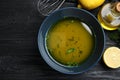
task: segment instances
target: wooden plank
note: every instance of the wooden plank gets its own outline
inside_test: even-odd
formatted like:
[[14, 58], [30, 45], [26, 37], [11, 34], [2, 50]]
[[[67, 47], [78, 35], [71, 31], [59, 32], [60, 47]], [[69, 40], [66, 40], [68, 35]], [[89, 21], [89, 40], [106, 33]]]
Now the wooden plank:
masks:
[[[38, 31], [43, 20], [44, 20], [45, 16], [40, 15], [38, 11], [37, 10], [37, 4], [38, 0], [0, 0], [0, 80], [120, 80], [120, 69], [111, 69], [105, 66], [102, 59], [99, 62], [99, 63], [92, 68], [86, 72], [81, 74], [75, 75], [68, 75], [62, 74], [54, 70], [45, 63], [40, 54], [37, 45], [37, 37]], [[105, 31], [106, 37], [106, 44], [105, 48], [109, 47], [110, 46], [116, 45], [116, 43], [110, 40], [107, 35], [108, 33], [109, 32]], [[62, 7], [75, 6], [76, 6], [76, 2], [74, 5], [73, 3], [75, 2], [70, 1], [70, 2], [67, 0]], [[93, 13], [95, 15], [98, 13], [94, 10], [89, 12]], [[112, 0], [106, 0], [108, 2]]]

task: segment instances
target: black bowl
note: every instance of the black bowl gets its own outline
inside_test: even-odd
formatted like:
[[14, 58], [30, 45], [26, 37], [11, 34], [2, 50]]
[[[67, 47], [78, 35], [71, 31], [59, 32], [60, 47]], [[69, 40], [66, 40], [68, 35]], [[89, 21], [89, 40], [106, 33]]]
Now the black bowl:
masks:
[[[81, 73], [86, 71], [92, 67], [101, 59], [102, 53], [104, 49], [105, 40], [104, 33], [104, 32], [96, 18], [92, 14], [85, 10], [81, 9], [74, 8], [72, 7], [67, 7], [69, 8], [64, 8], [56, 11], [51, 14], [45, 19], [40, 27], [38, 35], [38, 47], [41, 55], [48, 65], [57, 71], [62, 72], [60, 73], [71, 74], [76, 74]], [[58, 61], [53, 60], [50, 55], [49, 52], [46, 47], [46, 35], [51, 26], [52, 25], [59, 20], [63, 18], [66, 17], [76, 17], [80, 19], [80, 20], [90, 26], [88, 27], [93, 31], [95, 38], [95, 46], [94, 50], [92, 54], [89, 58], [89, 59], [79, 66], [72, 67], [64, 66], [60, 64], [56, 63]]]

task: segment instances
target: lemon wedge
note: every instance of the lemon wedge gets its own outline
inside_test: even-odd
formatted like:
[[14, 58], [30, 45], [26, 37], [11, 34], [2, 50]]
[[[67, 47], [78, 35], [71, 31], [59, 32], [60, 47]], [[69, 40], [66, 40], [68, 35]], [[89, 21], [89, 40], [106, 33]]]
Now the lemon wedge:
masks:
[[88, 10], [94, 9], [98, 7], [103, 4], [105, 0], [78, 0], [78, 1], [83, 7], [84, 8]]
[[120, 49], [116, 47], [110, 47], [106, 49], [103, 55], [103, 59], [106, 65], [111, 68], [119, 68], [120, 66]]

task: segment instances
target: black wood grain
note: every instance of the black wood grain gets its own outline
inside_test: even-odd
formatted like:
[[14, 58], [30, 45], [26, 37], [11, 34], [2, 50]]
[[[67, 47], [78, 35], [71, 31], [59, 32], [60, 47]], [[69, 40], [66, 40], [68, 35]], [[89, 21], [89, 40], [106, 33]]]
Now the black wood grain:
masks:
[[[74, 75], [68, 75], [62, 74], [54, 70], [46, 64], [44, 60], [42, 58], [38, 50], [37, 41], [37, 37], [38, 31], [43, 20], [44, 20], [45, 16], [40, 15], [38, 11], [37, 10], [37, 4], [38, 0], [0, 0], [0, 80], [120, 80], [120, 69], [110, 69], [104, 65], [102, 58], [98, 64], [88, 71], [82, 74]], [[109, 47], [110, 46], [114, 46], [117, 44], [116, 43], [110, 40], [107, 35], [107, 33], [109, 32], [105, 31], [106, 39], [106, 44], [105, 48]], [[76, 6], [76, 1], [69, 1], [67, 0], [62, 7], [71, 6]], [[92, 13], [96, 16], [97, 12], [99, 9], [90, 11]], [[106, 0], [106, 2], [109, 2], [111, 0]]]

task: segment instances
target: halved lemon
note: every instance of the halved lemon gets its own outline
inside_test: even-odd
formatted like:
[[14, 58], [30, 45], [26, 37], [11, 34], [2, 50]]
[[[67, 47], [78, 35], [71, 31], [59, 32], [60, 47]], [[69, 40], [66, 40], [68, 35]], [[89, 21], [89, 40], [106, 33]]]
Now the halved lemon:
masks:
[[120, 66], [120, 49], [117, 47], [110, 47], [106, 49], [103, 55], [103, 59], [106, 65], [111, 68], [119, 68]]

